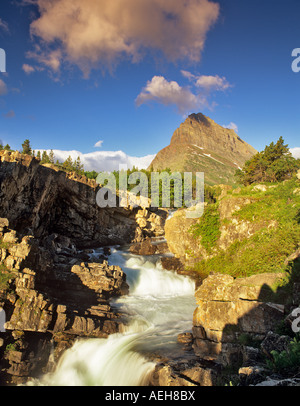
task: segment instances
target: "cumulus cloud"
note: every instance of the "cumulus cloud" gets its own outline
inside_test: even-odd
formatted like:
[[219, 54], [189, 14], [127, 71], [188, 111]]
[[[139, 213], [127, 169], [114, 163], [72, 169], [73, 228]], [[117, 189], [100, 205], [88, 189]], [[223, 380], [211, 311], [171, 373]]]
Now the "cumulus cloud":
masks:
[[[54, 155], [54, 159], [63, 162], [71, 155], [72, 160], [76, 160], [78, 156], [83, 164], [85, 170], [90, 171], [94, 170], [98, 172], [103, 171], [109, 171], [118, 170], [120, 165], [127, 165], [128, 169], [132, 169], [134, 166], [140, 169], [146, 169], [154, 159], [155, 155], [149, 155], [142, 157], [134, 157], [128, 155], [122, 151], [98, 151], [84, 154], [79, 151], [73, 150], [69, 151], [57, 150], [53, 150]], [[41, 155], [44, 150], [42, 149], [35, 149], [41, 151]], [[45, 150], [49, 155], [50, 150]]]
[[168, 81], [162, 76], [154, 76], [151, 81], [148, 81], [146, 86], [142, 90], [136, 99], [136, 104], [139, 106], [150, 101], [155, 101], [161, 103], [165, 105], [176, 105], [180, 113], [184, 113], [189, 110], [193, 110], [197, 106], [198, 102], [197, 96], [190, 91], [188, 87], [181, 87], [177, 82], [173, 81]]
[[7, 87], [4, 81], [0, 79], [0, 96], [5, 95], [7, 92]]
[[224, 128], [232, 129], [233, 130], [237, 133], [238, 133], [238, 128], [237, 124], [233, 123], [235, 122], [231, 122], [227, 125], [223, 125]]
[[105, 0], [98, 1], [92, 0], [36, 0], [40, 16], [31, 23], [31, 33], [38, 41], [39, 45], [31, 55], [51, 69], [58, 70], [64, 60], [78, 65], [87, 77], [92, 68], [98, 67], [100, 63], [110, 67], [117, 63], [120, 57], [126, 56], [133, 62], [140, 61], [146, 49], [160, 52], [171, 61], [186, 58], [191, 61], [199, 61], [204, 45], [207, 33], [219, 17], [219, 5], [211, 0]]
[[189, 79], [190, 81], [194, 82], [195, 86], [199, 87], [208, 92], [217, 91], [224, 91], [231, 87], [230, 83], [229, 83], [225, 77], [219, 77], [218, 75], [214, 76], [208, 75], [200, 75], [198, 76], [184, 70], [181, 71], [181, 72], [183, 76]]
[[294, 147], [296, 148], [291, 148], [290, 151], [291, 152], [293, 157], [297, 159], [300, 159], [300, 147]]
[[176, 81], [169, 81], [162, 76], [155, 76], [150, 80], [149, 80], [136, 99], [137, 106], [140, 106], [145, 103], [152, 101], [164, 104], [165, 105], [176, 105], [180, 114], [185, 114], [189, 112], [205, 108], [211, 108], [215, 105], [209, 102], [210, 95], [215, 91], [225, 91], [231, 86], [225, 77], [221, 78], [218, 76], [197, 76], [187, 71], [181, 71], [182, 75], [192, 83], [192, 86], [180, 86]]
[[95, 143], [94, 147], [97, 148], [101, 148], [103, 144], [104, 141], [103, 140], [99, 140], [99, 141]]

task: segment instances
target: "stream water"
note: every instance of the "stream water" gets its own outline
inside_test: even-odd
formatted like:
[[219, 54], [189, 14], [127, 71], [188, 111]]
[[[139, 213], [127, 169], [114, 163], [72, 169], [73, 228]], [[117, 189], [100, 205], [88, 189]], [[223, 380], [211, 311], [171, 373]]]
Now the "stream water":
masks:
[[[130, 294], [113, 301], [111, 305], [127, 315], [127, 327], [123, 333], [114, 334], [105, 339], [91, 339], [79, 340], [68, 350], [64, 353], [59, 362], [54, 373], [48, 374], [42, 377], [39, 383], [43, 385], [84, 386], [90, 385], [105, 386], [139, 386], [147, 383], [147, 378], [155, 366], [155, 362], [150, 362], [146, 354], [155, 354], [171, 358], [180, 355], [182, 348], [177, 341], [177, 335], [192, 328], [192, 318], [195, 307], [194, 290], [194, 282], [189, 278], [170, 271], [163, 270], [158, 256], [147, 257], [134, 255], [123, 249], [113, 248], [109, 260], [109, 265], [119, 265], [127, 275], [127, 281], [130, 287]], [[96, 250], [95, 255], [102, 251]]]

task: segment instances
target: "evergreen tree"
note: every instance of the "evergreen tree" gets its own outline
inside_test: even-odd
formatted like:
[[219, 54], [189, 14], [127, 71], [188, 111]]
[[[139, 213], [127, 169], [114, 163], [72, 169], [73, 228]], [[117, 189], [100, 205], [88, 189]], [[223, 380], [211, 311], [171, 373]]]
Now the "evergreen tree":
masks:
[[41, 164], [50, 163], [50, 160], [48, 155], [46, 151], [43, 151], [42, 155]]
[[27, 139], [23, 142], [22, 146], [23, 150], [22, 148], [22, 154], [32, 155], [30, 154], [32, 154], [32, 150], [30, 145], [30, 141]]
[[73, 171], [74, 169], [73, 162], [71, 156], [69, 155], [67, 159], [63, 162], [63, 168], [67, 171]]
[[42, 152], [38, 151], [37, 152], [36, 158], [39, 160], [41, 160], [41, 153]]
[[284, 142], [283, 138], [281, 136], [275, 145], [273, 141], [269, 146], [265, 147], [264, 151], [258, 153], [245, 163], [243, 169], [236, 172], [236, 176], [240, 182], [246, 186], [253, 183], [266, 182], [275, 182], [282, 181], [291, 177], [300, 167], [299, 161], [292, 157], [291, 153], [288, 147]]
[[84, 172], [84, 168], [83, 163], [82, 165], [79, 155], [76, 160], [75, 162], [74, 160], [73, 169], [74, 169], [76, 173], [81, 174], [85, 173]]
[[49, 159], [50, 163], [54, 164], [54, 153], [52, 149], [51, 150], [49, 154]]
[[12, 151], [12, 150], [9, 144], [7, 144], [4, 146], [4, 150], [11, 151]]

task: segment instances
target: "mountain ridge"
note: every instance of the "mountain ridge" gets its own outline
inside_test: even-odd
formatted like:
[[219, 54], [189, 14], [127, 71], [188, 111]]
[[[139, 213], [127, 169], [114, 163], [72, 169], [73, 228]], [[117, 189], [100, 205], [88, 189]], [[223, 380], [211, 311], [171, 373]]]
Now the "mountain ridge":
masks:
[[206, 184], [233, 184], [235, 171], [240, 167], [257, 152], [251, 145], [241, 139], [234, 130], [222, 127], [211, 119], [201, 113], [196, 114], [192, 113], [174, 132], [169, 145], [158, 152], [148, 169], [156, 171], [169, 168], [173, 171], [188, 172], [205, 172]]

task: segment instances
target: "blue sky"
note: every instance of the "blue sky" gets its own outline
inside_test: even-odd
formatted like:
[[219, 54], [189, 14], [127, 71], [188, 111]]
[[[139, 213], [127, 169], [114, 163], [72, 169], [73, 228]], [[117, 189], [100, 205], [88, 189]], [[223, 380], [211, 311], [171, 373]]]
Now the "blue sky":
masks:
[[158, 151], [169, 144], [173, 132], [191, 112], [203, 112], [221, 125], [235, 127], [240, 137], [259, 150], [282, 135], [295, 154], [300, 152], [300, 74], [292, 71], [292, 50], [300, 47], [300, 0], [223, 0], [217, 1], [199, 0], [53, 0], [2, 0], [0, 7], [0, 47], [6, 51], [6, 73], [0, 73], [0, 140], [18, 150], [26, 138], [30, 139], [33, 149], [53, 149], [61, 160], [71, 151], [82, 154], [87, 169], [102, 169], [102, 165], [117, 165], [118, 159], [144, 167]]

